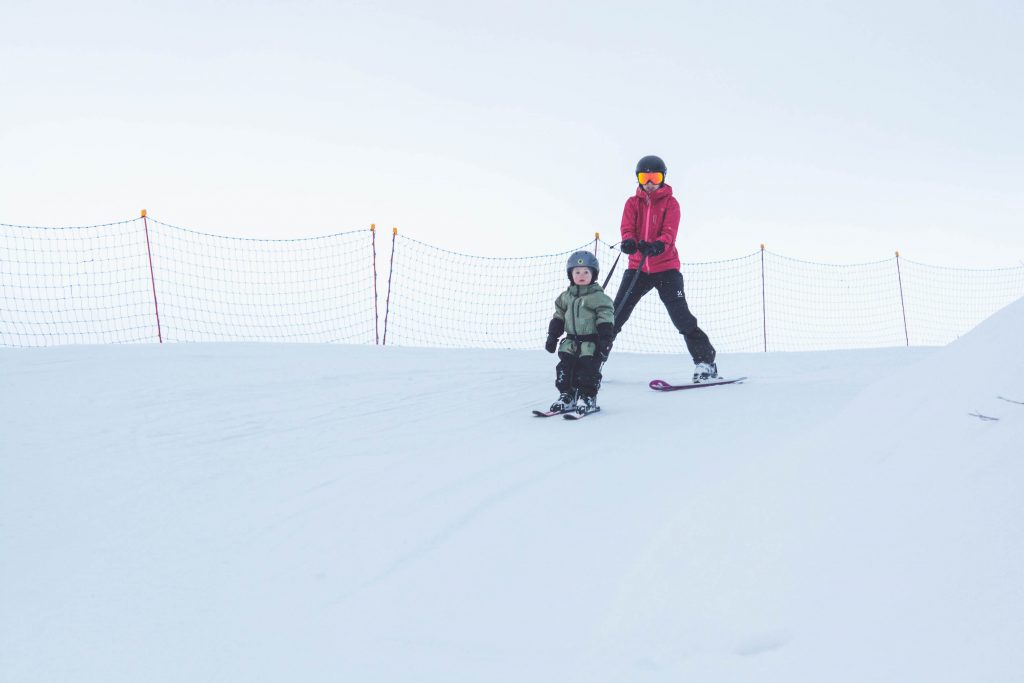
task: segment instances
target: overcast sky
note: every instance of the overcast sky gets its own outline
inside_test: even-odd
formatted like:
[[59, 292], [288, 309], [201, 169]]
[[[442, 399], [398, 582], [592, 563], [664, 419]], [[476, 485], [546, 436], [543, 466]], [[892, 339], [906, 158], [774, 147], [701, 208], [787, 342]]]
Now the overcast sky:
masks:
[[455, 251], [490, 256], [551, 253], [589, 241], [595, 231], [615, 243], [623, 201], [635, 190], [634, 163], [646, 153], [663, 156], [684, 217], [678, 245], [685, 261], [728, 258], [767, 248], [794, 257], [845, 263], [902, 256], [930, 263], [975, 267], [1024, 263], [1024, 47], [1024, 1], [944, 2], [572, 2], [462, 3], [438, 2], [56, 2], [0, 0], [0, 222], [35, 225], [82, 225], [134, 217], [142, 207], [162, 221], [220, 235], [284, 238], [379, 226]]

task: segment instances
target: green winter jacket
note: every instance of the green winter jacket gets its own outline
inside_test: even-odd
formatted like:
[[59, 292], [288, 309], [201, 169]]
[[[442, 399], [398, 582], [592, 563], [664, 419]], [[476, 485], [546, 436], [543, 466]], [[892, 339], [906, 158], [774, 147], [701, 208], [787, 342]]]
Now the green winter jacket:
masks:
[[[597, 335], [598, 325], [603, 323], [614, 324], [614, 303], [604, 292], [600, 284], [595, 282], [584, 286], [572, 284], [556, 299], [554, 318], [564, 320], [566, 337], [560, 344], [558, 351], [573, 354], [577, 351], [572, 335]], [[580, 343], [579, 356], [594, 356], [597, 344], [591, 341], [584, 341]]]

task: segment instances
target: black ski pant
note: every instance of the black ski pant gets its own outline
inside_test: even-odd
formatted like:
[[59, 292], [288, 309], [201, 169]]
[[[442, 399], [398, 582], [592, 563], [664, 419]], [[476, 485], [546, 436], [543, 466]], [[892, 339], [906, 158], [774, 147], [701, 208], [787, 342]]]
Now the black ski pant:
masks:
[[685, 296], [683, 278], [679, 269], [652, 273], [641, 272], [629, 296], [625, 298], [630, 285], [637, 271], [633, 269], [626, 269], [614, 301], [616, 313], [614, 324], [614, 330], [617, 335], [642, 297], [652, 289], [656, 289], [671, 318], [672, 323], [683, 336], [688, 350], [695, 364], [701, 362], [714, 363], [716, 353], [706, 333], [699, 328], [697, 320], [688, 307]]
[[580, 356], [564, 352], [559, 352], [558, 356], [560, 360], [556, 367], [556, 388], [562, 393], [572, 393], [578, 390], [581, 395], [585, 396], [596, 397], [601, 383], [602, 375], [599, 361], [592, 355]]

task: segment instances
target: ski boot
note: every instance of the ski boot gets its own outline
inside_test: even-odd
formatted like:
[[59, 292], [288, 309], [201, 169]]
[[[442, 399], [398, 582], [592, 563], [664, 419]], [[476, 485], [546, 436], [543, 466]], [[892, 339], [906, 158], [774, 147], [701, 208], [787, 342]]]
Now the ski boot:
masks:
[[550, 412], [571, 412], [574, 408], [577, 401], [574, 393], [562, 392], [556, 401], [550, 405]]
[[596, 402], [596, 398], [591, 396], [581, 395], [577, 400], [575, 408], [576, 413], [581, 416], [585, 415], [598, 409]]
[[693, 383], [699, 383], [718, 378], [717, 367], [715, 362], [708, 363], [704, 362], [700, 362], [695, 365], [693, 376]]

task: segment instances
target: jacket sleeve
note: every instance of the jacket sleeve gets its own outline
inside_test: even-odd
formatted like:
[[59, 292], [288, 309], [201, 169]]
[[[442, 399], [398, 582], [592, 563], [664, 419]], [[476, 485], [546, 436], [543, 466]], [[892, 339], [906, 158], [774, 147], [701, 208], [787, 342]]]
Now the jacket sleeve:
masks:
[[564, 320], [567, 307], [565, 300], [564, 292], [559, 295], [555, 302], [555, 308], [554, 319]]
[[636, 223], [637, 211], [637, 201], [635, 196], [627, 199], [624, 208], [620, 226], [620, 231], [622, 240], [631, 239], [638, 240]]
[[671, 246], [675, 244], [680, 223], [681, 217], [681, 212], [679, 202], [673, 197], [669, 197], [660, 231], [656, 239], [664, 242], [667, 246]]
[[596, 303], [595, 308], [596, 320], [595, 325], [599, 325], [605, 323], [614, 324], [614, 304], [611, 298], [602, 293]]

